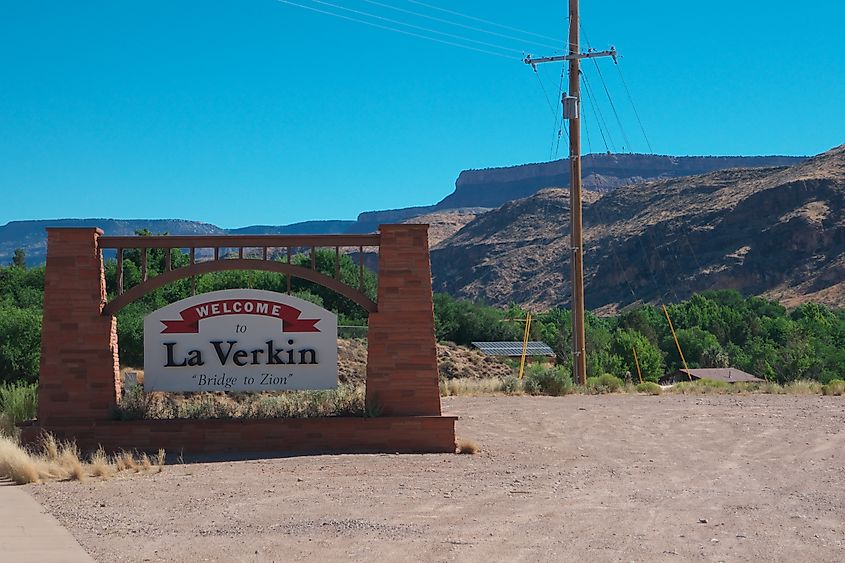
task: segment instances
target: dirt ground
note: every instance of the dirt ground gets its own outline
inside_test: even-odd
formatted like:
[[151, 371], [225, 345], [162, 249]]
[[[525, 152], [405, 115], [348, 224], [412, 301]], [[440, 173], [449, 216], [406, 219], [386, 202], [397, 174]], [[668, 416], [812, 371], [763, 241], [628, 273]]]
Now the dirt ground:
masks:
[[444, 412], [459, 415], [458, 434], [476, 441], [483, 451], [475, 455], [332, 455], [167, 466], [162, 474], [99, 482], [30, 485], [28, 489], [98, 561], [280, 561], [303, 560], [422, 561], [845, 561], [845, 398], [813, 396], [612, 396], [444, 398]]

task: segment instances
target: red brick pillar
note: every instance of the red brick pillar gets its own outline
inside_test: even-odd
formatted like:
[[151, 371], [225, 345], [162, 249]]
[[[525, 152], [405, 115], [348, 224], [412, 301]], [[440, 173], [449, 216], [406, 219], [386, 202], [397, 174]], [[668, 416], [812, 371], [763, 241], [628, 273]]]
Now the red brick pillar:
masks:
[[96, 243], [104, 231], [94, 228], [48, 228], [48, 241], [45, 280], [38, 409], [38, 419], [42, 427], [55, 425], [63, 420], [92, 421], [108, 419], [120, 393], [119, 365], [115, 318], [100, 314], [107, 299], [102, 256]]
[[379, 254], [378, 312], [369, 315], [367, 380], [366, 389], [368, 405], [389, 416], [414, 415], [440, 416], [441, 412], [435, 341], [431, 273], [428, 243], [428, 225], [402, 225], [380, 225], [381, 240]]

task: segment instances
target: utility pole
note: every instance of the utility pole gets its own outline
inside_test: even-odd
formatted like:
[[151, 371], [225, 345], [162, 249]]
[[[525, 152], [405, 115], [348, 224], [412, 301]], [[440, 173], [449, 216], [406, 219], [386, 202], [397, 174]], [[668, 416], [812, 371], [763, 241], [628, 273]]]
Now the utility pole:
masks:
[[580, 23], [579, 0], [569, 0], [569, 46], [567, 55], [549, 57], [533, 58], [529, 55], [523, 62], [532, 66], [536, 73], [536, 64], [569, 61], [569, 94], [564, 94], [562, 98], [564, 117], [569, 121], [570, 139], [570, 163], [571, 175], [570, 198], [570, 221], [571, 273], [572, 295], [571, 300], [573, 344], [573, 379], [580, 384], [586, 384], [585, 308], [584, 301], [582, 207], [581, 144], [580, 109], [581, 104], [580, 81], [580, 59], [611, 57], [616, 61], [617, 53], [615, 48], [605, 51], [580, 53]]

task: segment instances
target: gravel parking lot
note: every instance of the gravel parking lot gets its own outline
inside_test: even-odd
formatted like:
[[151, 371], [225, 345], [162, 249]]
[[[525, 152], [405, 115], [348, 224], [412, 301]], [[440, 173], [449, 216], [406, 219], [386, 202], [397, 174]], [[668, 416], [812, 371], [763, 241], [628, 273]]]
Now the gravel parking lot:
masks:
[[675, 395], [661, 396], [609, 395], [604, 396], [445, 398], [444, 413], [459, 415], [458, 435], [476, 441], [482, 450], [477, 455], [328, 455], [170, 465], [160, 474], [81, 483], [71, 482], [26, 486], [30, 493], [64, 524], [97, 561], [271, 561], [310, 560], [413, 561], [843, 561], [845, 555], [845, 397], [754, 395], [706, 396]]

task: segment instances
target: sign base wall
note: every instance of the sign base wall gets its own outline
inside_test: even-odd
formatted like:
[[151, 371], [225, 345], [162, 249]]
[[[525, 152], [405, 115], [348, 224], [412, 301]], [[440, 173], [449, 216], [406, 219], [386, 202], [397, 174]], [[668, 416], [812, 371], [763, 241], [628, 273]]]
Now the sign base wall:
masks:
[[132, 450], [154, 453], [162, 447], [169, 454], [187, 454], [191, 455], [283, 452], [290, 453], [455, 453], [455, 416], [408, 416], [367, 418], [347, 417], [326, 417], [322, 418], [234, 420], [228, 419], [197, 420], [193, 419], [77, 422], [53, 427], [23, 426], [21, 440], [26, 444], [37, 444], [43, 432], [51, 432], [58, 440], [75, 440], [82, 450], [91, 451], [101, 446], [107, 451]]

